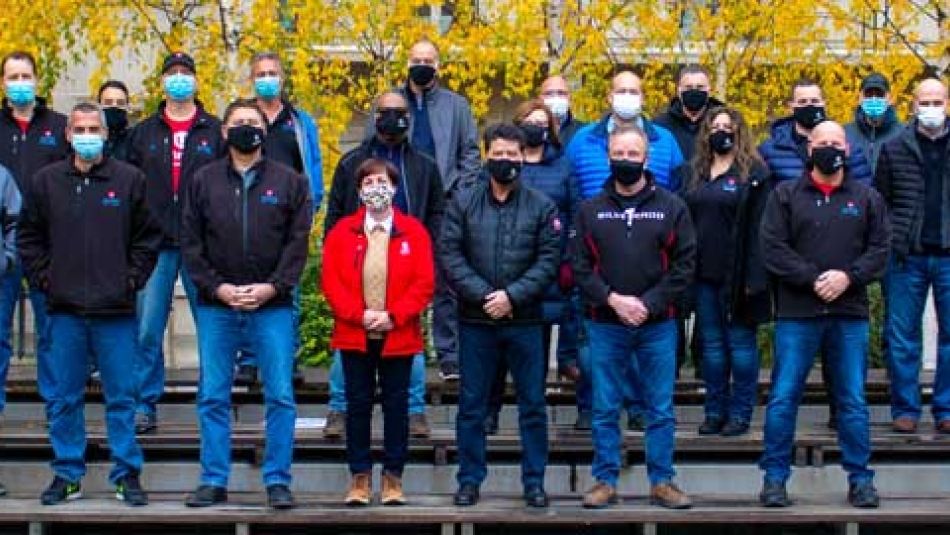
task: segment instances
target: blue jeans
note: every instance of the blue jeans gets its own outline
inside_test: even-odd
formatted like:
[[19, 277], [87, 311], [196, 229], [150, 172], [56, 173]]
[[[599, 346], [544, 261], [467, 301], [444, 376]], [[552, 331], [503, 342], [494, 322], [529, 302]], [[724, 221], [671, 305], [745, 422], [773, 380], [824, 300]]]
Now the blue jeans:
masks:
[[222, 306], [199, 304], [196, 311], [200, 365], [200, 378], [197, 405], [201, 438], [200, 457], [202, 469], [201, 484], [226, 487], [230, 470], [231, 414], [231, 391], [237, 349], [245, 344], [252, 348], [258, 359], [264, 395], [265, 419], [265, 443], [262, 477], [265, 486], [276, 484], [289, 485], [291, 480], [290, 470], [293, 450], [296, 409], [292, 384], [293, 355], [293, 323], [291, 306], [269, 306], [250, 312], [237, 311]]
[[[294, 344], [294, 354], [296, 355], [300, 347], [300, 332], [299, 328], [301, 300], [300, 286], [295, 286], [292, 291], [292, 296], [294, 331], [295, 335]], [[237, 359], [237, 366], [248, 366], [257, 367], [257, 358], [249, 344], [245, 347], [241, 347]]]
[[139, 402], [138, 411], [147, 414], [155, 414], [158, 402], [164, 390], [165, 370], [163, 347], [164, 336], [172, 303], [175, 284], [180, 272], [186, 295], [194, 318], [196, 289], [186, 273], [179, 249], [162, 249], [159, 253], [156, 265], [144, 289], [139, 292], [137, 302], [137, 313], [139, 321], [139, 361], [136, 373], [139, 387]]
[[[0, 413], [4, 411], [6, 399], [5, 385], [13, 352], [12, 336], [13, 332], [13, 319], [23, 286], [23, 273], [19, 262], [8, 272], [0, 275]], [[52, 368], [50, 361], [50, 341], [48, 331], [49, 322], [46, 313], [46, 296], [41, 291], [31, 288], [29, 293], [34, 319], [35, 348], [37, 367], [37, 380], [39, 395], [45, 400], [49, 400], [53, 391]]]
[[938, 324], [937, 365], [933, 392], [932, 411], [935, 423], [950, 419], [950, 257], [912, 255], [900, 263], [892, 261], [886, 276], [887, 306], [888, 321], [887, 326], [888, 350], [886, 354], [891, 384], [891, 409], [893, 419], [908, 417], [918, 421], [922, 411], [919, 377], [922, 360], [922, 318], [928, 291], [932, 287]]
[[646, 405], [645, 451], [647, 472], [651, 485], [669, 482], [674, 478], [673, 459], [675, 444], [675, 415], [673, 403], [673, 394], [675, 383], [677, 328], [675, 320], [664, 320], [637, 327], [587, 321], [592, 359], [593, 408], [592, 431], [594, 455], [591, 472], [595, 480], [615, 487], [619, 476], [620, 466], [620, 450], [622, 439], [619, 424], [619, 413], [624, 397], [623, 383], [629, 381], [628, 369], [634, 363], [638, 363], [643, 399]]
[[543, 485], [548, 453], [547, 421], [544, 373], [546, 361], [543, 349], [542, 325], [490, 325], [459, 322], [460, 390], [456, 432], [459, 461], [457, 480], [460, 485], [480, 486], [487, 474], [485, 422], [489, 395], [501, 360], [506, 358], [514, 383], [518, 405], [521, 454], [522, 482], [525, 488]]
[[870, 457], [869, 414], [864, 392], [869, 336], [868, 321], [860, 318], [825, 317], [798, 320], [786, 319], [776, 321], [774, 344], [775, 359], [772, 371], [772, 388], [766, 411], [764, 449], [759, 466], [765, 473], [765, 481], [784, 484], [789, 477], [798, 409], [808, 375], [819, 349], [824, 351], [832, 382], [831, 389], [838, 408], [838, 443], [842, 453], [842, 465], [852, 484], [872, 481], [874, 474], [868, 467]]
[[[426, 369], [424, 353], [417, 353], [413, 359], [410, 379], [409, 394], [409, 414], [425, 414], [426, 404], [425, 400], [426, 390]], [[343, 413], [347, 413], [346, 387], [340, 351], [334, 351], [329, 372], [329, 400], [328, 404], [329, 410]]]
[[85, 459], [86, 439], [84, 415], [85, 388], [88, 375], [88, 360], [90, 352], [96, 356], [104, 395], [108, 443], [114, 465], [110, 473], [110, 481], [116, 482], [126, 475], [141, 473], [143, 459], [142, 452], [136, 440], [134, 426], [136, 402], [135, 363], [131, 356], [135, 354], [137, 325], [134, 316], [92, 318], [62, 313], [49, 314], [51, 341], [50, 355], [54, 385], [54, 397], [46, 402], [49, 416], [49, 436], [54, 455], [51, 465], [56, 475], [70, 482], [78, 482], [86, 472]]
[[[722, 290], [721, 286], [698, 282], [696, 289], [696, 320], [701, 334], [703, 379], [706, 387], [705, 414], [708, 419], [731, 420], [748, 423], [751, 419], [756, 402], [759, 367], [759, 354], [756, 341], [756, 328], [739, 323], [727, 321], [720, 297]], [[730, 385], [730, 373], [733, 379]]]
[[[581, 372], [580, 378], [575, 385], [576, 393], [577, 408], [579, 413], [591, 413], [593, 409], [593, 393], [592, 384], [591, 350], [589, 342], [589, 334], [586, 327], [586, 321], [580, 321], [580, 315], [578, 315], [577, 352], [577, 364]], [[623, 391], [623, 406], [630, 417], [642, 416], [646, 412], [639, 382], [638, 363], [632, 361], [627, 368], [627, 380], [622, 382], [621, 387]]]

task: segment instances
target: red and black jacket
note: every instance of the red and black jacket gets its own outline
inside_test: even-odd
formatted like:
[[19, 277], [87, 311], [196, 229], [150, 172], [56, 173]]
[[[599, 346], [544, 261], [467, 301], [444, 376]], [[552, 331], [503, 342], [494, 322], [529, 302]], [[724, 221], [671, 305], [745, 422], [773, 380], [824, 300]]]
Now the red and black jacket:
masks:
[[647, 170], [648, 184], [630, 200], [631, 207], [625, 209], [621, 198], [614, 190], [613, 181], [609, 181], [602, 193], [582, 203], [575, 217], [575, 236], [571, 239], [570, 250], [575, 279], [585, 298], [588, 316], [595, 321], [616, 323], [620, 320], [606, 301], [611, 292], [640, 298], [649, 311], [651, 320], [674, 318], [676, 313], [675, 304], [680, 301], [693, 279], [695, 268], [695, 235], [686, 205], [679, 197], [657, 186]]
[[66, 120], [65, 116], [47, 107], [45, 99], [37, 97], [33, 116], [24, 135], [14, 117], [8, 101], [4, 98], [0, 112], [0, 164], [7, 168], [13, 176], [21, 193], [25, 196], [27, 192], [27, 182], [38, 170], [47, 165], [64, 159], [71, 150], [65, 137]]

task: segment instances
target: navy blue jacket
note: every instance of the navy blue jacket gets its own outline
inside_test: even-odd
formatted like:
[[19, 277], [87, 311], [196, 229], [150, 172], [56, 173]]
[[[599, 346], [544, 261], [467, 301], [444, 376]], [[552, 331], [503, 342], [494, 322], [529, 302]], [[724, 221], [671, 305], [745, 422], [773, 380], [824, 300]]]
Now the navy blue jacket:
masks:
[[[806, 167], [807, 153], [804, 144], [799, 146], [795, 139], [794, 121], [790, 116], [774, 122], [771, 128], [771, 135], [759, 148], [759, 152], [769, 167], [773, 180], [777, 183], [789, 180], [797, 180], [806, 174]], [[858, 146], [852, 146], [847, 165], [849, 176], [854, 180], [869, 185], [873, 182], [873, 173], [862, 149]]]

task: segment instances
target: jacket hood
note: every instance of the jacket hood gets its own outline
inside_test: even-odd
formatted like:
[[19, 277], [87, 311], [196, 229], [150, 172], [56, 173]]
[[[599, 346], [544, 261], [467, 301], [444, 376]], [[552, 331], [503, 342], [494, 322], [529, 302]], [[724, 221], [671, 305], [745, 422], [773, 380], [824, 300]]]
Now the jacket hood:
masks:
[[[635, 194], [633, 198], [637, 206], [640, 206], [654, 197], [656, 192], [657, 187], [653, 173], [648, 170], [644, 169], [643, 174], [646, 181], [645, 187]], [[612, 176], [605, 181], [603, 189], [604, 193], [612, 202], [618, 206], [622, 205], [621, 201], [622, 197], [613, 186], [615, 181]]]

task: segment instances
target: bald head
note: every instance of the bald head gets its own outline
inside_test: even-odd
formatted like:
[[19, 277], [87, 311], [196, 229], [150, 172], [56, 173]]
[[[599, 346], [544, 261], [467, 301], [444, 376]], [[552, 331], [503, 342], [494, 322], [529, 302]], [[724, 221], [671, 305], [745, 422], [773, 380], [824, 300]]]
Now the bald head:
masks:
[[434, 43], [427, 39], [422, 39], [413, 44], [409, 52], [409, 60], [410, 64], [424, 64], [437, 66], [439, 61], [439, 53], [438, 49]]
[[946, 101], [948, 94], [947, 86], [940, 80], [935, 78], [927, 78], [919, 83], [914, 92], [915, 101], [937, 99]]
[[376, 103], [376, 108], [378, 109], [397, 108], [408, 109], [408, 103], [405, 97], [401, 92], [393, 91], [388, 91], [378, 96]]
[[637, 94], [640, 94], [642, 85], [640, 77], [630, 71], [623, 71], [615, 75], [612, 81], [612, 92], [616, 93], [621, 92], [633, 92], [630, 90], [635, 90]]
[[846, 157], [850, 155], [850, 149], [844, 128], [837, 122], [826, 120], [815, 126], [810, 132], [808, 140], [808, 151], [810, 156], [815, 149], [823, 147], [832, 147], [843, 150]]

